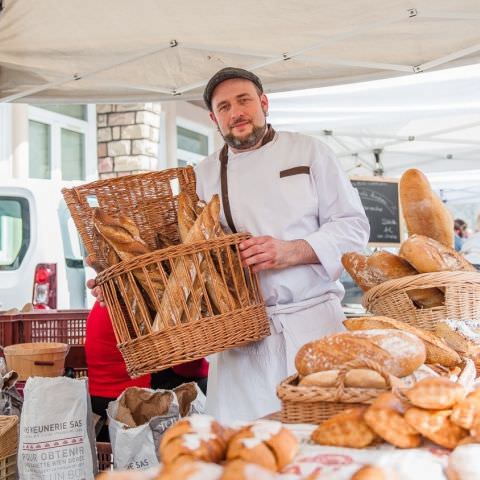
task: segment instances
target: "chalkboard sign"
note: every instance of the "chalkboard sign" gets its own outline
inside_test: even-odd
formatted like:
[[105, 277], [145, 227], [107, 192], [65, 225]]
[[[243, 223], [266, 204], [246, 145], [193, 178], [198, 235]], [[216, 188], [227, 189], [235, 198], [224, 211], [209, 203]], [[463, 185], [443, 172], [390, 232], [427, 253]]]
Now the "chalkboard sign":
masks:
[[369, 246], [399, 246], [402, 240], [402, 229], [400, 215], [398, 180], [378, 177], [355, 177], [350, 179], [352, 184], [359, 192], [360, 198], [370, 223], [370, 233]]

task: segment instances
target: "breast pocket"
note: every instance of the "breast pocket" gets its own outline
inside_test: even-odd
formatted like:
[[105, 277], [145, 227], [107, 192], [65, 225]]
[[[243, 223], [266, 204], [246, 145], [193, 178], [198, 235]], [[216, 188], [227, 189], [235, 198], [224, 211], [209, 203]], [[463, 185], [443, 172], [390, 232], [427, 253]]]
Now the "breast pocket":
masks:
[[294, 210], [296, 216], [300, 216], [312, 214], [316, 213], [316, 193], [310, 171], [310, 166], [298, 166], [282, 170], [279, 173], [278, 185], [282, 197], [287, 206]]

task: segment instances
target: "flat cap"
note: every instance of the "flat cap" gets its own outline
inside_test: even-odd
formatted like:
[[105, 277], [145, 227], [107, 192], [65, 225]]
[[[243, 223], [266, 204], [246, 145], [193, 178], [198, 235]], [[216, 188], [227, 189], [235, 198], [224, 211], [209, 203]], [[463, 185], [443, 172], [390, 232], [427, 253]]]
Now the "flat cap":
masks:
[[263, 93], [263, 87], [260, 79], [253, 73], [241, 68], [227, 67], [220, 70], [211, 77], [205, 88], [203, 96], [204, 101], [209, 110], [212, 111], [211, 99], [214, 91], [217, 86], [224, 81], [237, 78], [249, 80]]

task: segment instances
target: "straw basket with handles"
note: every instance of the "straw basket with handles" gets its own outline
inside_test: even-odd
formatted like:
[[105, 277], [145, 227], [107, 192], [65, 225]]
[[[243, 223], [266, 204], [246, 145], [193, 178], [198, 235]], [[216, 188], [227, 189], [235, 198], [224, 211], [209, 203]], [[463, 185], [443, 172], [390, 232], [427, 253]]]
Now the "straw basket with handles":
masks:
[[[182, 192], [195, 199], [195, 176], [191, 167], [186, 167], [104, 180], [62, 191], [90, 258], [100, 269], [107, 267], [105, 245], [94, 229], [92, 209], [97, 206], [110, 215], [125, 215], [132, 219], [140, 231], [140, 235], [152, 251], [104, 269], [97, 278], [97, 283], [101, 286], [112, 321], [119, 348], [125, 360], [129, 374], [135, 376], [153, 372], [200, 358], [210, 354], [259, 340], [269, 335], [269, 327], [264, 304], [260, 295], [256, 277], [249, 268], [242, 268], [238, 245], [248, 238], [247, 234], [227, 235], [194, 243], [180, 244], [177, 222], [178, 193]], [[175, 245], [160, 249], [162, 238]]]
[[[300, 378], [298, 374], [292, 375], [279, 384], [277, 388], [277, 395], [281, 402], [281, 422], [286, 423], [305, 423], [320, 424], [340, 412], [350, 408], [369, 405], [382, 393], [394, 390], [390, 381], [389, 373], [376, 362], [366, 359], [350, 361], [340, 367], [335, 387], [324, 387], [309, 385], [299, 385]], [[360, 388], [344, 387], [345, 376], [351, 369], [366, 368], [377, 371], [385, 380], [386, 384], [385, 388]], [[458, 377], [457, 382], [469, 390], [475, 380], [476, 374], [474, 362], [469, 359], [463, 359], [462, 371]]]
[[[431, 332], [435, 332], [435, 327], [439, 321], [448, 319], [463, 320], [473, 320], [480, 319], [480, 272], [447, 271], [445, 272], [425, 273], [387, 281], [372, 288], [364, 294], [362, 301], [364, 307], [369, 311], [375, 314], [390, 317]], [[444, 305], [432, 308], [418, 308], [408, 296], [408, 291], [426, 288], [438, 288], [445, 292], [445, 300]]]

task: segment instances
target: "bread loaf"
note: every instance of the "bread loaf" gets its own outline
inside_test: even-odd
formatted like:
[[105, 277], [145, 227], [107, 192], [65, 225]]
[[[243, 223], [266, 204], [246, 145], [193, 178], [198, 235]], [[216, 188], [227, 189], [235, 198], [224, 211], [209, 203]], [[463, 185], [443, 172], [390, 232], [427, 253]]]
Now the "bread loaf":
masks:
[[421, 442], [421, 438], [417, 431], [412, 428], [404, 419], [403, 416], [407, 408], [405, 404], [394, 394], [389, 391], [378, 396], [365, 413], [364, 418], [368, 426], [379, 436], [393, 445], [399, 448], [415, 448], [419, 446]]
[[348, 331], [379, 329], [395, 329], [409, 332], [415, 335], [425, 343], [427, 357], [425, 362], [430, 364], [439, 363], [448, 367], [457, 365], [461, 363], [461, 359], [457, 352], [451, 348], [435, 335], [423, 330], [414, 327], [404, 322], [382, 316], [371, 316], [367, 317], [363, 317], [347, 319], [343, 322]]
[[427, 273], [445, 271], [476, 271], [475, 267], [468, 262], [461, 253], [456, 252], [454, 249], [445, 246], [433, 239], [422, 235], [413, 235], [402, 243], [399, 254], [409, 262], [419, 273]]
[[228, 443], [227, 456], [228, 461], [240, 460], [244, 462], [253, 463], [272, 471], [280, 471], [292, 461], [298, 451], [299, 445], [298, 441], [294, 434], [279, 422], [267, 421], [265, 420], [256, 422], [243, 428], [231, 437]]
[[[404, 258], [386, 251], [377, 251], [371, 255], [367, 256], [354, 252], [345, 253], [342, 257], [342, 264], [347, 271], [362, 290], [366, 291], [386, 281], [416, 274], [419, 273]], [[428, 289], [418, 289], [409, 291], [408, 295], [417, 306], [424, 308], [430, 308], [444, 304], [444, 297], [443, 292], [436, 288], [430, 288]]]
[[178, 462], [194, 460], [217, 463], [223, 460], [225, 456], [228, 436], [228, 432], [217, 422], [211, 417], [204, 415], [193, 415], [179, 421], [168, 429], [164, 434], [161, 440], [159, 448], [159, 455], [164, 465], [168, 466]]
[[362, 448], [366, 447], [379, 439], [379, 438], [367, 424], [364, 419], [364, 414], [368, 407], [357, 407], [355, 408], [347, 409], [333, 416], [318, 426], [311, 436], [312, 442], [322, 445], [326, 445], [350, 448]]
[[446, 206], [441, 200], [432, 190], [428, 180], [422, 172], [416, 169], [410, 169], [405, 171], [400, 180], [399, 186], [399, 190], [401, 205], [407, 228], [409, 235], [417, 234], [426, 236], [434, 239], [449, 248], [453, 248], [454, 244], [454, 223], [453, 218]]
[[476, 354], [480, 348], [480, 321], [476, 320], [440, 320], [435, 327], [435, 333], [454, 349], [467, 355]]
[[375, 330], [366, 331], [346, 332], [328, 336], [308, 343], [301, 348], [296, 355], [295, 364], [298, 372], [302, 376], [321, 371], [339, 369], [343, 364], [356, 359], [365, 359], [373, 361], [385, 368], [390, 373], [398, 377], [409, 375], [425, 362], [426, 352], [423, 342], [410, 333], [401, 331]]
[[[353, 369], [347, 372], [345, 376], [344, 385], [351, 388], [366, 388], [381, 389], [386, 388], [386, 380], [376, 371], [364, 368], [360, 369]], [[313, 373], [304, 377], [303, 377], [299, 383], [300, 386], [316, 386], [325, 388], [334, 387], [336, 384], [339, 370], [329, 370]], [[391, 384], [401, 386], [402, 384], [401, 380], [391, 374], [390, 379]]]

